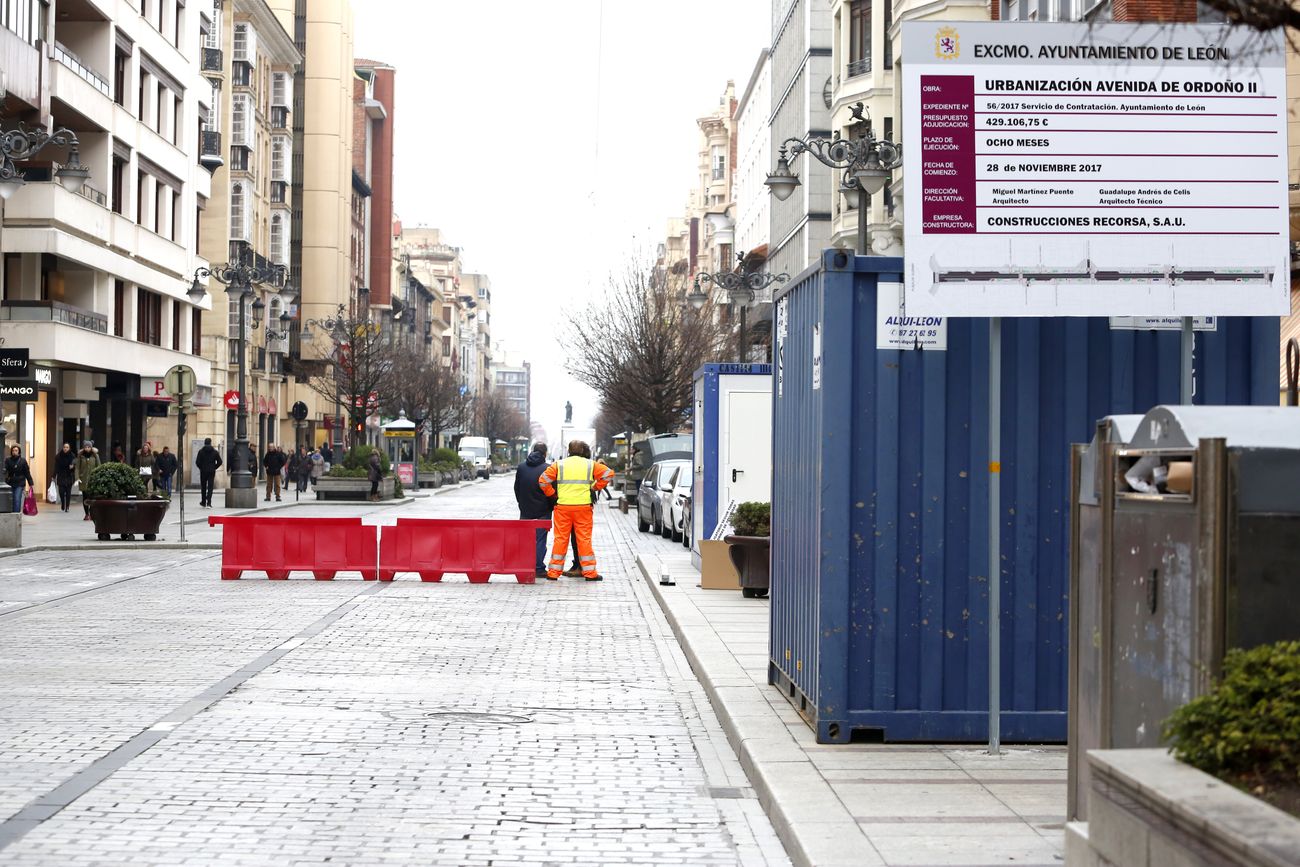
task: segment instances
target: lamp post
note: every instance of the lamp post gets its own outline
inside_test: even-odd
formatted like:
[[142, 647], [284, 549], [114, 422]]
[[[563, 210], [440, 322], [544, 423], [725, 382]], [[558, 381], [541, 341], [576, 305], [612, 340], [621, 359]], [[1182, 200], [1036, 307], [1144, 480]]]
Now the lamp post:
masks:
[[69, 162], [56, 170], [55, 176], [61, 185], [71, 192], [78, 193], [90, 174], [89, 169], [79, 161], [79, 141], [75, 133], [65, 128], [60, 128], [51, 134], [41, 127], [29, 128], [21, 122], [15, 130], [0, 131], [0, 200], [6, 200], [26, 182], [23, 172], [17, 168], [14, 161], [22, 161], [32, 159], [44, 148], [51, 145], [69, 148]]
[[852, 109], [852, 115], [857, 121], [854, 127], [862, 131], [858, 137], [849, 139], [789, 138], [780, 146], [776, 170], [767, 176], [765, 184], [779, 201], [785, 201], [801, 183], [798, 176], [791, 171], [789, 160], [806, 152], [828, 167], [843, 169], [840, 191], [844, 194], [850, 205], [858, 210], [857, 246], [859, 255], [870, 255], [868, 220], [863, 193], [872, 196], [882, 191], [888, 181], [890, 171], [902, 163], [899, 148], [892, 141], [876, 139], [862, 103], [857, 103]]
[[729, 302], [740, 306], [739, 358], [742, 363], [747, 361], [746, 329], [747, 309], [754, 301], [758, 292], [776, 283], [783, 283], [791, 279], [787, 273], [777, 275], [756, 272], [744, 273], [745, 253], [738, 254], [738, 270], [700, 273], [695, 278], [694, 291], [687, 295], [687, 301], [696, 309], [701, 309], [708, 300], [708, 294], [704, 289], [704, 284], [710, 283], [728, 293]]
[[[239, 315], [238, 324], [238, 405], [235, 449], [231, 459], [230, 485], [226, 497], [226, 507], [256, 508], [256, 493], [249, 463], [249, 447], [247, 427], [248, 415], [246, 389], [246, 310], [248, 299], [254, 295], [253, 286], [269, 283], [281, 289], [285, 288], [286, 267], [279, 265], [260, 267], [242, 262], [197, 268], [187, 296], [197, 305], [207, 294], [199, 279], [211, 277], [224, 285], [229, 296], [238, 298]], [[260, 324], [263, 302], [258, 297], [252, 304], [255, 329]]]

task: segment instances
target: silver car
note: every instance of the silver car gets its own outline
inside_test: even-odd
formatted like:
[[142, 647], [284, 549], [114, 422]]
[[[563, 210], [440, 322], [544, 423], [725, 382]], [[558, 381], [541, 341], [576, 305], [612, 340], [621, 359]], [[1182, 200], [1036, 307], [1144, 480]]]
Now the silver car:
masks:
[[670, 460], [656, 463], [651, 466], [637, 490], [637, 510], [638, 528], [642, 533], [650, 530], [669, 539], [673, 534], [670, 514], [671, 500], [675, 489], [674, 485], [679, 472], [690, 473], [690, 462], [680, 460]]

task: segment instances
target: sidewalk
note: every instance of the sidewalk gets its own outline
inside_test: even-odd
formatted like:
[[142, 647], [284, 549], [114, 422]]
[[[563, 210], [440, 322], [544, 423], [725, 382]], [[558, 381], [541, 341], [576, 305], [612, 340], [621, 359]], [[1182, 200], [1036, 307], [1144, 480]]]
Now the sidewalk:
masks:
[[[737, 592], [702, 590], [688, 554], [665, 552], [637, 556], [642, 575], [663, 609], [793, 863], [821, 867], [864, 867], [868, 865], [1060, 865], [1063, 861], [1063, 831], [1066, 801], [1066, 752], [1064, 746], [1004, 748], [1002, 756], [991, 757], [980, 746], [884, 745], [818, 745], [807, 725], [778, 691], [767, 684], [769, 601], [745, 599]], [[677, 586], [658, 585], [659, 563], [666, 563]]]
[[398, 499], [376, 503], [365, 501], [318, 501], [310, 489], [295, 501], [293, 488], [283, 493], [280, 501], [266, 502], [260, 489], [257, 508], [249, 510], [225, 508], [225, 489], [216, 490], [213, 496], [214, 508], [203, 508], [198, 505], [198, 489], [188, 489], [185, 493], [185, 526], [186, 542], [180, 543], [180, 501], [174, 496], [156, 542], [114, 540], [101, 542], [95, 536], [92, 524], [83, 520], [84, 514], [80, 498], [74, 498], [68, 513], [61, 512], [56, 504], [40, 503], [37, 516], [23, 518], [23, 547], [14, 549], [0, 549], [0, 557], [33, 551], [55, 549], [85, 549], [106, 550], [118, 548], [161, 550], [177, 548], [220, 548], [221, 529], [207, 526], [209, 516], [232, 516], [280, 512], [286, 510], [285, 516], [304, 517], [338, 514], [341, 508], [365, 516], [411, 505], [418, 500], [471, 487], [486, 482], [480, 479], [421, 492]]

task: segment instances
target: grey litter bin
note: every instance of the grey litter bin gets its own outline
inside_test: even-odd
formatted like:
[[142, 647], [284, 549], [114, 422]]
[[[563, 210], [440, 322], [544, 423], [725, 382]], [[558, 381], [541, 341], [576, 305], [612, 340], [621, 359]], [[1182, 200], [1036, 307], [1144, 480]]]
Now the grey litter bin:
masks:
[[[1076, 448], [1071, 533], [1071, 649], [1069, 817], [1086, 820], [1087, 772], [1085, 754], [1088, 749], [1158, 747], [1161, 725], [1173, 710], [1210, 688], [1227, 649], [1300, 638], [1300, 610], [1293, 604], [1300, 553], [1300, 410], [1270, 407], [1155, 407], [1132, 428], [1132, 416], [1105, 419], [1088, 449]], [[1184, 490], [1136, 491], [1125, 478], [1144, 459], [1188, 480]]]

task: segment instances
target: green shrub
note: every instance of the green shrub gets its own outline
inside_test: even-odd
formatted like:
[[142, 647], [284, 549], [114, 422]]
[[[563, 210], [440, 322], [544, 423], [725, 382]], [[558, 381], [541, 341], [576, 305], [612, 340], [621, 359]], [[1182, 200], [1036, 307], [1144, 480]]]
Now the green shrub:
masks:
[[[345, 470], [361, 470], [363, 477], [368, 467], [368, 459], [372, 451], [379, 451], [381, 470], [386, 477], [390, 470], [389, 460], [385, 451], [368, 445], [358, 445], [349, 450], [344, 457], [342, 465]], [[350, 477], [353, 474], [346, 474]]]
[[449, 448], [444, 447], [434, 450], [432, 458], [433, 462], [438, 463], [459, 463], [459, 457], [456, 451]]
[[394, 498], [399, 499], [404, 497], [404, 489], [400, 478], [395, 478], [394, 483]]
[[108, 462], [100, 465], [91, 471], [83, 491], [83, 497], [87, 499], [125, 499], [129, 497], [144, 497], [146, 489], [145, 484], [137, 469], [126, 464], [114, 462]]
[[1163, 726], [1162, 734], [1177, 759], [1236, 785], [1249, 786], [1272, 784], [1294, 787], [1300, 784], [1300, 640], [1255, 647], [1248, 650], [1232, 649], [1226, 654], [1221, 681], [1210, 692], [1191, 701], [1174, 712]]
[[739, 504], [734, 512], [731, 523], [736, 535], [749, 536], [770, 536], [770, 503], [751, 501]]

